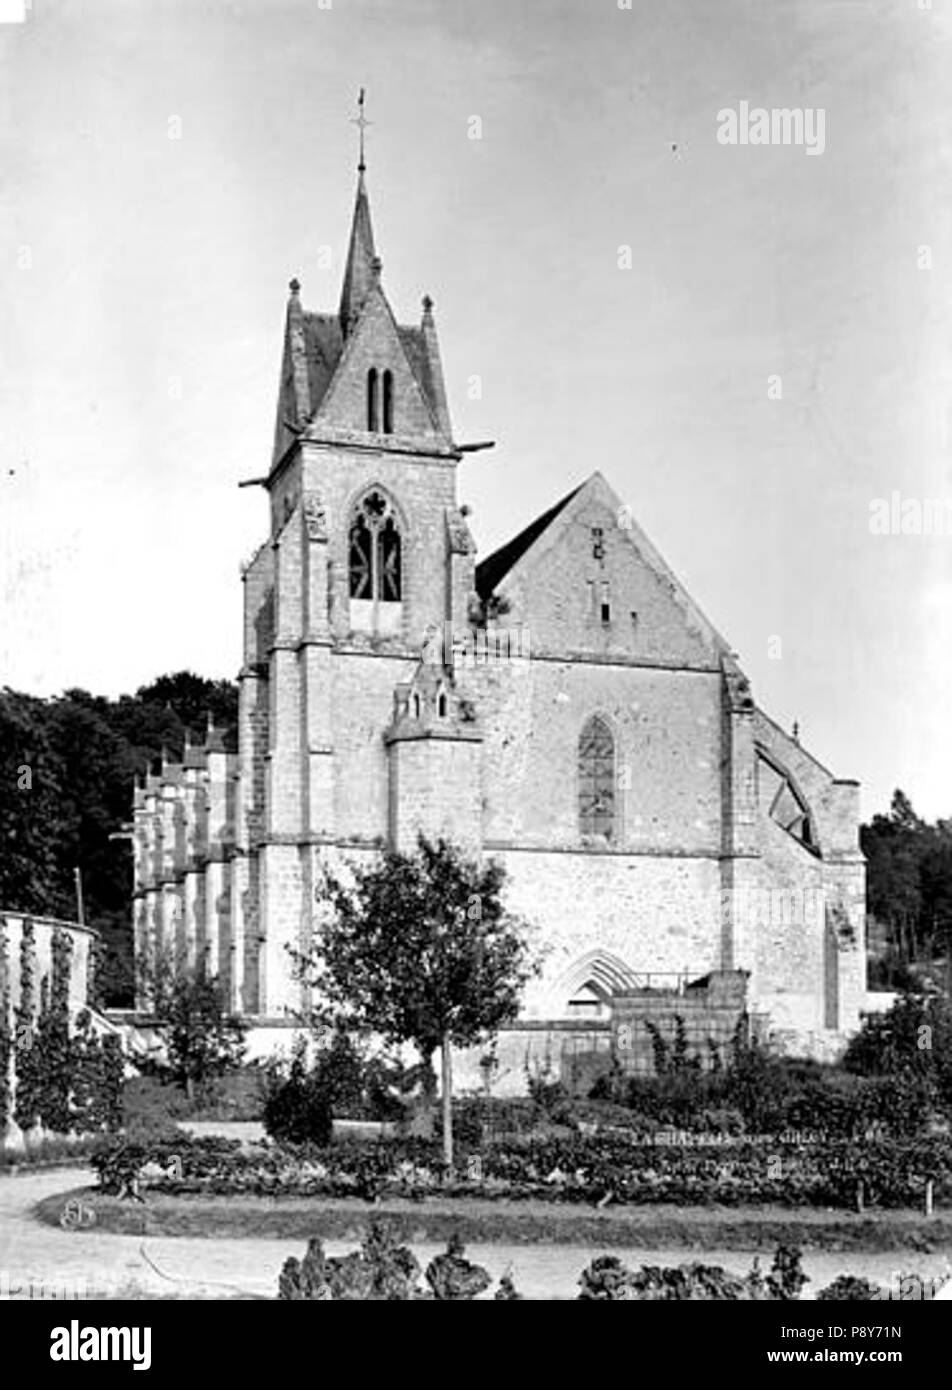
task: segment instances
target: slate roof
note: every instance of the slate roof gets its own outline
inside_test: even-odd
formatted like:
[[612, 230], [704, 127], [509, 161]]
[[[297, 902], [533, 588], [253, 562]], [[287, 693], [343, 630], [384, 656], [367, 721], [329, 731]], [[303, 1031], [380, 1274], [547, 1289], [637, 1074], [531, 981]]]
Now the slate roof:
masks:
[[415, 377], [434, 413], [438, 413], [437, 399], [432, 380], [426, 344], [422, 328], [398, 325], [397, 329], [399, 337]]
[[[309, 403], [311, 415], [318, 410], [334, 376], [343, 351], [344, 340], [339, 317], [331, 314], [303, 311], [303, 323], [308, 374]], [[398, 334], [414, 375], [429, 405], [436, 413], [438, 404], [432, 380], [424, 333], [421, 327], [397, 325]]]
[[476, 588], [481, 598], [487, 599], [503, 579], [581, 489], [584, 483], [575, 488], [507, 543], [489, 556], [476, 567]]
[[337, 367], [343, 348], [343, 338], [338, 316], [304, 311], [303, 322], [308, 373], [310, 408], [312, 412], [318, 408], [329, 386]]

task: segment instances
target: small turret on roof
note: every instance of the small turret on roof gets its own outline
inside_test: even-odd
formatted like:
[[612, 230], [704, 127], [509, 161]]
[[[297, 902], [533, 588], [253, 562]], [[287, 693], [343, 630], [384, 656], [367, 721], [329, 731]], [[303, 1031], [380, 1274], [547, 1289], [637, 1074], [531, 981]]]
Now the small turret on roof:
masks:
[[226, 752], [225, 736], [224, 732], [215, 726], [213, 716], [209, 713], [204, 749], [205, 754]]

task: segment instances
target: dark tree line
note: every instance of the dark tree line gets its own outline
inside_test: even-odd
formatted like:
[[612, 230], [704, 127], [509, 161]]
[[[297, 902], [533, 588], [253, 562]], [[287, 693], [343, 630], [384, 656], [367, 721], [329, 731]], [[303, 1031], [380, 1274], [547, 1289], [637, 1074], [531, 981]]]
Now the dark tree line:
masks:
[[900, 968], [941, 958], [952, 959], [952, 819], [939, 819], [931, 826], [915, 813], [908, 797], [900, 789], [894, 793], [888, 814], [874, 816], [871, 823], [861, 826], [861, 846], [867, 857], [867, 912], [885, 927], [891, 960]]
[[80, 868], [86, 922], [101, 932], [104, 946], [101, 982], [105, 1004], [130, 1004], [134, 993], [131, 928], [132, 856], [130, 841], [109, 839], [131, 821], [134, 778], [156, 764], [165, 749], [170, 757], [180, 757], [187, 730], [195, 743], [204, 739], [209, 713], [234, 747], [237, 722], [237, 688], [232, 682], [207, 680], [187, 671], [162, 677], [115, 701], [74, 688], [55, 698], [41, 699], [6, 689], [0, 690], [0, 909], [75, 920], [77, 913], [74, 870]]

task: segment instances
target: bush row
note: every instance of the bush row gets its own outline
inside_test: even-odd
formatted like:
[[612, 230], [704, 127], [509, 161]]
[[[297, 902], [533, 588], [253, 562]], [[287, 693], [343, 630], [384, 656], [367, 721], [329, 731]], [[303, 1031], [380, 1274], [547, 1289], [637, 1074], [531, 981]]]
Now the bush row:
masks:
[[898, 1136], [923, 1131], [943, 1102], [929, 1076], [911, 1069], [898, 1069], [894, 1074], [875, 1076], [860, 1075], [810, 1061], [783, 1059], [751, 1049], [725, 1072], [703, 1072], [691, 1067], [652, 1077], [623, 1078], [616, 1073], [601, 1077], [591, 1092], [592, 1100], [621, 1103], [642, 1121], [700, 1131], [775, 1134], [790, 1130], [809, 1131], [831, 1137], [860, 1137], [872, 1129]]
[[164, 1139], [152, 1143], [106, 1142], [93, 1160], [104, 1192], [125, 1192], [138, 1179], [163, 1192], [232, 1195], [359, 1197], [453, 1195], [590, 1203], [637, 1204], [650, 1203], [853, 1207], [861, 1184], [864, 1204], [885, 1207], [921, 1207], [927, 1179], [932, 1181], [935, 1201], [952, 1200], [952, 1151], [946, 1140], [836, 1142], [807, 1146], [774, 1142], [740, 1142], [727, 1150], [718, 1144], [677, 1147], [610, 1136], [517, 1140], [495, 1143], [479, 1152], [462, 1152], [457, 1172], [445, 1179], [438, 1145], [424, 1140], [392, 1140], [376, 1143], [342, 1141], [329, 1147], [242, 1148], [236, 1141]]

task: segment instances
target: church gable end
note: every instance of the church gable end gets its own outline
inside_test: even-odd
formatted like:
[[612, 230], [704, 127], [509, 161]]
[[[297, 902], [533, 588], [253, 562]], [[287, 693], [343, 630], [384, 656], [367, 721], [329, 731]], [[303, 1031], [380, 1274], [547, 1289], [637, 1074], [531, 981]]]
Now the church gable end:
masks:
[[481, 592], [494, 580], [494, 591], [509, 602], [508, 612], [530, 629], [534, 653], [579, 654], [605, 659], [633, 659], [644, 663], [714, 669], [726, 645], [683, 589], [600, 475], [595, 474], [557, 507], [480, 566]]
[[[387, 437], [440, 439], [434, 413], [410, 364], [404, 343], [382, 291], [377, 288], [371, 291], [348, 341], [333, 381], [316, 416], [315, 425], [345, 431], [360, 431]], [[407, 328], [403, 333], [412, 335], [415, 331]]]

